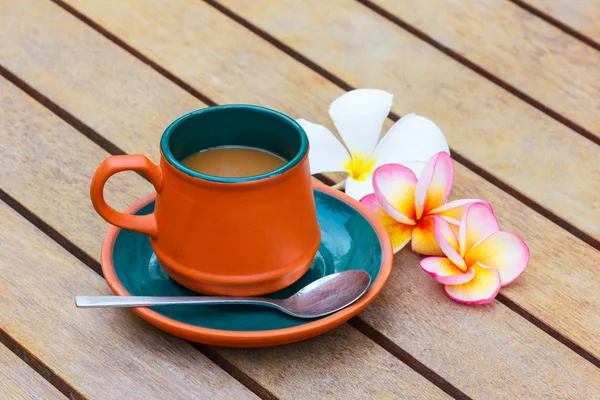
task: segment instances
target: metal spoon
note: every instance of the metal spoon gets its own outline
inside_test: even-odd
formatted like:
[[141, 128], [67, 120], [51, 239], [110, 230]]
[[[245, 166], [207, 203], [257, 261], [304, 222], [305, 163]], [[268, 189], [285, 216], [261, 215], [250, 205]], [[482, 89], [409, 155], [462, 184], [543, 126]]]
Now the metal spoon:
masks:
[[166, 297], [144, 296], [76, 296], [76, 306], [80, 308], [123, 307], [134, 307], [189, 304], [220, 305], [242, 304], [247, 305], [255, 305], [271, 307], [297, 318], [315, 318], [330, 314], [342, 309], [359, 299], [367, 290], [371, 281], [369, 274], [361, 270], [349, 270], [326, 276], [313, 282], [288, 298], [280, 300], [256, 297], [238, 297], [192, 296]]

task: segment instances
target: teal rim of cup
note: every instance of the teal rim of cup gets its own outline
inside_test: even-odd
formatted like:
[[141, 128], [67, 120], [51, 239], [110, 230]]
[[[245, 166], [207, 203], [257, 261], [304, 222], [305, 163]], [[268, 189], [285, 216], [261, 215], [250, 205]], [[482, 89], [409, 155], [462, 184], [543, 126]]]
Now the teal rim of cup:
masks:
[[[222, 183], [234, 183], [258, 181], [280, 175], [290, 170], [301, 162], [307, 154], [309, 147], [309, 143], [308, 138], [303, 128], [292, 118], [280, 112], [267, 108], [259, 106], [244, 104], [228, 104], [208, 107], [185, 114], [174, 121], [168, 126], [162, 136], [160, 143], [161, 150], [166, 160], [173, 166], [180, 171], [190, 176], [208, 181]], [[300, 137], [300, 147], [295, 156], [282, 166], [274, 170], [267, 173], [245, 177], [221, 177], [202, 173], [189, 168], [176, 159], [172, 153], [169, 144], [170, 137], [176, 130], [180, 124], [189, 119], [205, 113], [219, 110], [234, 109], [240, 108], [250, 110], [261, 113], [264, 113], [279, 119], [287, 123], [296, 130]]]

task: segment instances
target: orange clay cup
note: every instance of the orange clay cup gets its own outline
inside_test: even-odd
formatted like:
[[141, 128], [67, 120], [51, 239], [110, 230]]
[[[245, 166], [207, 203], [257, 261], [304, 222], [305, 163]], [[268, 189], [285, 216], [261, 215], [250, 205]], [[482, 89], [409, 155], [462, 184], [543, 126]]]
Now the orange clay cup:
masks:
[[[318, 226], [308, 161], [308, 139], [302, 128], [293, 119], [270, 109], [247, 105], [225, 105], [202, 109], [180, 117], [167, 128], [161, 139], [161, 159], [158, 167], [142, 155], [112, 156], [103, 161], [94, 175], [91, 185], [91, 200], [98, 214], [115, 226], [147, 234], [159, 262], [171, 278], [189, 289], [206, 294], [244, 296], [260, 295], [280, 290], [300, 278], [309, 268], [320, 243], [320, 230]], [[266, 174], [240, 178], [231, 178], [206, 175], [185, 167], [180, 161], [190, 154], [204, 149], [226, 145], [250, 146], [275, 153], [290, 161], [283, 166]], [[103, 188], [111, 175], [132, 169], [148, 177], [157, 192], [154, 213], [143, 216], [133, 216], [116, 211], [107, 204], [103, 196]]]

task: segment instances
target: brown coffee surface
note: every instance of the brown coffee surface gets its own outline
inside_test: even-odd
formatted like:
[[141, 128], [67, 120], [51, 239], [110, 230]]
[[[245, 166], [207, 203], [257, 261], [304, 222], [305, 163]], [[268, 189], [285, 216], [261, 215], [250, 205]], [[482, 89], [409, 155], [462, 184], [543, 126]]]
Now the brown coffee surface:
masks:
[[245, 177], [263, 174], [274, 170], [284, 165], [288, 161], [278, 156], [264, 150], [250, 147], [232, 146], [226, 146], [207, 149], [190, 155], [181, 161], [183, 165], [198, 172], [214, 176], [225, 177]]

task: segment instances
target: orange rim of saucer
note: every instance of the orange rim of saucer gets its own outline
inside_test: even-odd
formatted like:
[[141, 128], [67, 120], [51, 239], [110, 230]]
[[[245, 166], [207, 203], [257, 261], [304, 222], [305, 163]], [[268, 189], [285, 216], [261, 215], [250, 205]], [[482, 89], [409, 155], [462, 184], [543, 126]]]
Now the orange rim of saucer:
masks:
[[[134, 313], [151, 324], [164, 331], [187, 340], [213, 345], [229, 347], [264, 347], [285, 344], [300, 341], [319, 335], [340, 325], [359, 313], [369, 305], [382, 290], [390, 275], [393, 261], [393, 254], [389, 237], [382, 224], [371, 211], [357, 201], [345, 194], [324, 184], [317, 182], [313, 182], [314, 189], [324, 192], [346, 203], [356, 210], [368, 221], [375, 231], [381, 244], [382, 257], [379, 272], [368, 291], [358, 300], [349, 306], [337, 312], [317, 320], [298, 326], [280, 329], [260, 331], [236, 331], [220, 330], [200, 327], [180, 322], [162, 315], [146, 307], [130, 308]], [[101, 264], [103, 273], [109, 287], [117, 296], [131, 296], [117, 277], [112, 260], [113, 247], [120, 228], [111, 225], [103, 243], [101, 253]], [[156, 198], [155, 192], [140, 199], [127, 209], [126, 213], [133, 214]]]

